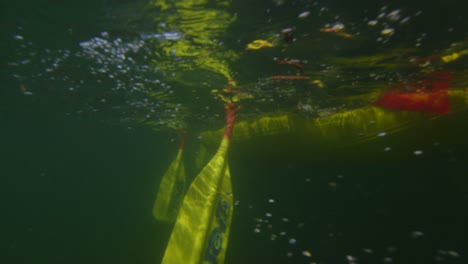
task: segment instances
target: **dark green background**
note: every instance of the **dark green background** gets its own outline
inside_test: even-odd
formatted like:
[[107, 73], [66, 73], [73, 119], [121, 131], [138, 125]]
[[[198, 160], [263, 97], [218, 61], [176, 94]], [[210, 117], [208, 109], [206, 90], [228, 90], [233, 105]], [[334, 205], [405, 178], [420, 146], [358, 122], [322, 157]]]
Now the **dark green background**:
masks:
[[[0, 126], [0, 263], [159, 263], [172, 227], [154, 221], [150, 213], [160, 177], [176, 154], [178, 136], [176, 132], [152, 130], [148, 127], [107, 121], [105, 114], [83, 117], [65, 115], [66, 102], [57, 94], [25, 96], [19, 92], [20, 82], [14, 79], [8, 64], [14, 56], [16, 42], [12, 39], [21, 25], [28, 38], [34, 40], [36, 49], [78, 49], [78, 43], [93, 37], [112, 26], [106, 16], [110, 8], [138, 6], [131, 1], [6, 1], [0, 4], [1, 53]], [[359, 263], [385, 263], [383, 258], [392, 257], [394, 263], [466, 263], [468, 251], [467, 231], [468, 167], [467, 112], [461, 111], [358, 146], [329, 148], [325, 145], [316, 146], [287, 136], [269, 137], [242, 142], [232, 146], [230, 158], [235, 199], [241, 201], [235, 209], [226, 263], [347, 263], [346, 256], [351, 255], [359, 259]], [[323, 4], [351, 18], [364, 8], [377, 9], [386, 4], [411, 10], [423, 10], [423, 18], [412, 24], [420, 32], [429, 32], [428, 46], [443, 49], [454, 41], [462, 40], [467, 23], [463, 1], [399, 1], [335, 1], [322, 2]], [[257, 21], [265, 8], [273, 5], [268, 1], [246, 4], [241, 0], [232, 5], [244, 18], [229, 32], [230, 36], [255, 34], [244, 31], [245, 27]], [[307, 1], [298, 1], [296, 5], [276, 11], [280, 17], [290, 12], [296, 15]], [[256, 218], [268, 219], [266, 212], [273, 214], [269, 224], [262, 223], [260, 233], [255, 234]], [[187, 145], [188, 157], [193, 157], [195, 143]], [[301, 255], [302, 250], [309, 250], [314, 257], [309, 259]], [[253, 76], [256, 69], [237, 66]], [[460, 257], [450, 256], [441, 251], [457, 251]], [[417, 148], [426, 152], [421, 156], [411, 155]], [[425, 234], [417, 238], [412, 237], [414, 230]], [[298, 239], [296, 245], [289, 245], [288, 238]], [[455, 28], [455, 34], [447, 34], [447, 27]], [[390, 153], [382, 151], [387, 145], [393, 147]], [[198, 172], [189, 167], [188, 173], [194, 175]], [[270, 240], [271, 233], [278, 236], [274, 242]], [[283, 231], [288, 233], [284, 238], [278, 234]], [[335, 182], [337, 187], [330, 187], [329, 182]], [[294, 257], [286, 257], [287, 252], [292, 252]], [[289, 222], [281, 221], [282, 216], [288, 218]], [[362, 250], [373, 249], [370, 255]], [[198, 140], [192, 135], [188, 142]]]

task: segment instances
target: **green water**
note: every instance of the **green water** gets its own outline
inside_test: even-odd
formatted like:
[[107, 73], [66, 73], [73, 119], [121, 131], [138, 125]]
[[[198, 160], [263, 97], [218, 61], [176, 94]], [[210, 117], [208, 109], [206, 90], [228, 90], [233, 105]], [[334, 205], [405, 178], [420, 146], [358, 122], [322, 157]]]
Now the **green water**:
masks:
[[[404, 67], [411, 56], [422, 57], [446, 52], [453, 45], [453, 52], [466, 49], [468, 20], [463, 2], [391, 1], [233, 1], [227, 8], [212, 1], [193, 10], [222, 10], [236, 19], [218, 31], [213, 27], [192, 29], [188, 26], [202, 18], [182, 19], [173, 8], [163, 11], [145, 1], [5, 1], [0, 4], [1, 37], [0, 142], [1, 178], [0, 263], [160, 263], [173, 226], [153, 220], [151, 210], [161, 177], [175, 157], [182, 127], [188, 127], [189, 135], [186, 151], [187, 173], [194, 176], [200, 171], [194, 162], [203, 131], [222, 128], [224, 124], [222, 103], [209, 91], [226, 87], [227, 81], [218, 69], [228, 65], [241, 90], [254, 95], [253, 99], [244, 101], [238, 121], [252, 120], [268, 114], [295, 113], [298, 99], [317, 108], [318, 113], [334, 107], [337, 113], [369, 105], [368, 99], [360, 99], [354, 104], [349, 103], [348, 96], [363, 96], [408, 79], [420, 78], [425, 71], [450, 71], [454, 76], [453, 90], [466, 92], [466, 57], [447, 65], [434, 63], [425, 67]], [[456, 98], [451, 114], [439, 116], [426, 115], [421, 122], [403, 126], [399, 131], [361, 143], [317, 140], [299, 132], [257, 137], [233, 142], [229, 155], [236, 204], [225, 263], [466, 263], [467, 255], [468, 147], [465, 105]], [[273, 75], [295, 74], [295, 69], [277, 67], [274, 57], [306, 60], [304, 74], [325, 82], [324, 89], [312, 89], [305, 83], [272, 83], [265, 79]], [[296, 41], [289, 45], [281, 42], [277, 48], [245, 52], [245, 45], [256, 39], [271, 39], [286, 27], [295, 27]], [[389, 37], [380, 34], [378, 29], [367, 26], [368, 20], [397, 9], [401, 10], [399, 21], [409, 15], [408, 23], [393, 22], [396, 34]], [[351, 40], [319, 32], [319, 28], [341, 21], [356, 38]], [[159, 34], [177, 31], [186, 35], [181, 39], [143, 39], [142, 34]], [[373, 65], [349, 58], [393, 54], [390, 58]], [[201, 54], [195, 57], [179, 55], [185, 47], [175, 45], [185, 40], [189, 42], [188, 49]], [[214, 68], [205, 67], [203, 57], [217, 58]], [[104, 39], [107, 46], [85, 46], [97, 38]], [[299, 115], [306, 121], [316, 117], [314, 112]], [[308, 17], [300, 20], [297, 15], [306, 10], [312, 11]], [[360, 138], [350, 132], [345, 138]], [[134, 61], [118, 59], [121, 54]], [[167, 46], [175, 55], [165, 54]], [[370, 72], [382, 78], [369, 78]], [[306, 249], [313, 257], [303, 256]]]

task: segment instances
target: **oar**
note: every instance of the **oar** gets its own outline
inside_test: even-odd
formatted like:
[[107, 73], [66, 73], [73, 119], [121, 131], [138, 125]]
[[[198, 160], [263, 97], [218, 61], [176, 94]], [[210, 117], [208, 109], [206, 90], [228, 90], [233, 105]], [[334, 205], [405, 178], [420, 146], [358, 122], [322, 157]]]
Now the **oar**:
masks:
[[185, 192], [186, 180], [186, 176], [185, 167], [182, 161], [182, 156], [184, 149], [186, 138], [186, 133], [184, 133], [176, 158], [162, 177], [152, 211], [155, 219], [162, 221], [174, 222], [177, 216]]
[[227, 157], [228, 149], [234, 123], [236, 111], [239, 109], [232, 103], [226, 104], [227, 119], [227, 123], [223, 137], [219, 148], [214, 156], [194, 180], [190, 186], [185, 196], [182, 204], [172, 233], [162, 261], [163, 264], [176, 264], [223, 263], [226, 251], [233, 210], [233, 200], [230, 174]]

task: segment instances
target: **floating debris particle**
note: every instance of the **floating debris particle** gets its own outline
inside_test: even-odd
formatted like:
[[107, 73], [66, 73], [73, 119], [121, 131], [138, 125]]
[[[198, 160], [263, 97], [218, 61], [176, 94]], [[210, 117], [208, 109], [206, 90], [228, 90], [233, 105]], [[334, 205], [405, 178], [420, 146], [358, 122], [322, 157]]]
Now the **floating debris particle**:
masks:
[[413, 154], [418, 156], [423, 154], [423, 151], [421, 150], [415, 150], [414, 152], [413, 150]]
[[320, 88], [324, 88], [325, 87], [324, 83], [320, 80], [314, 80], [312, 81], [311, 82], [311, 83], [316, 85]]
[[336, 23], [330, 28], [334, 31], [340, 31], [344, 29], [345, 27], [343, 23], [338, 22]]
[[297, 241], [295, 240], [297, 239], [292, 238], [290, 239], [289, 240], [289, 244], [294, 245], [295, 245]]
[[383, 137], [387, 135], [387, 133], [386, 132], [382, 132], [377, 135], [379, 137]]
[[254, 231], [254, 233], [259, 233], [262, 231], [258, 228], [255, 228]]
[[304, 250], [303, 252], [302, 250], [302, 255], [306, 257], [311, 257], [312, 255], [310, 251], [306, 250]]
[[27, 95], [32, 95], [33, 93], [27, 90], [27, 89], [26, 85], [22, 84], [20, 87], [20, 90], [22, 94]]
[[305, 18], [309, 16], [310, 15], [310, 11], [305, 11], [301, 13], [298, 15], [298, 18]]
[[282, 218], [282, 221], [285, 222], [289, 222], [289, 219], [287, 218]]
[[350, 263], [357, 263], [357, 258], [353, 257], [355, 256], [347, 255], [346, 258], [349, 264]]
[[386, 28], [381, 31], [381, 35], [390, 36], [388, 35], [393, 35], [394, 33], [394, 29], [392, 28]]
[[402, 24], [406, 24], [405, 23], [409, 22], [410, 18], [409, 16], [408, 16], [404, 18], [398, 23]]
[[392, 263], [393, 261], [394, 260], [390, 257], [384, 257], [382, 260], [383, 263]]
[[397, 9], [392, 11], [387, 14], [387, 19], [393, 22], [395, 22], [399, 20], [401, 18], [400, 11], [401, 10]]
[[273, 44], [265, 40], [254, 40], [254, 41], [248, 44], [246, 48], [248, 50], [260, 50], [258, 49], [273, 47]]
[[385, 146], [384, 151], [387, 152], [391, 151], [391, 147], [386, 147]]
[[294, 29], [292, 28], [284, 28], [286, 29], [282, 29], [281, 32], [282, 33], [290, 33], [294, 31]]
[[412, 232], [411, 233], [411, 237], [415, 239], [418, 238], [422, 237], [424, 234], [423, 232], [419, 231], [414, 231]]
[[364, 252], [368, 254], [372, 254], [373, 252], [373, 250], [369, 248], [364, 248], [363, 251]]
[[369, 20], [367, 24], [370, 26], [375, 26], [379, 23], [378, 22], [377, 20], [370, 20], [370, 22]]
[[452, 250], [448, 250], [447, 253], [449, 256], [456, 258], [460, 257], [460, 254], [457, 252]]
[[272, 217], [272, 214], [267, 212], [266, 214], [265, 212], [265, 216], [268, 217]]
[[296, 31], [292, 28], [286, 28], [281, 31], [281, 36], [282, 40], [289, 44], [291, 44], [296, 41], [295, 40], [294, 31]]
[[439, 255], [446, 256], [454, 258], [459, 258], [460, 256], [461, 255], [457, 252], [453, 250], [438, 250], [438, 252], [437, 252]]
[[273, 199], [269, 199], [268, 202], [270, 203], [274, 203], [276, 201]]

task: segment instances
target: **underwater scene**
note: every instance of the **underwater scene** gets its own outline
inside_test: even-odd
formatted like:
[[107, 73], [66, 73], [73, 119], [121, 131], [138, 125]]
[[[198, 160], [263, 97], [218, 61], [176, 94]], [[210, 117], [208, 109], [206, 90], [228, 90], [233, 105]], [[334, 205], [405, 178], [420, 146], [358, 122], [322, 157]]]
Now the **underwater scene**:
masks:
[[0, 81], [0, 147], [1, 173], [0, 263], [11, 264], [100, 263], [145, 264], [284, 263], [329, 264], [456, 264], [468, 263], [468, 2], [457, 0], [436, 1], [404, 0], [84, 0], [80, 1], [10, 0], [0, 2]]

